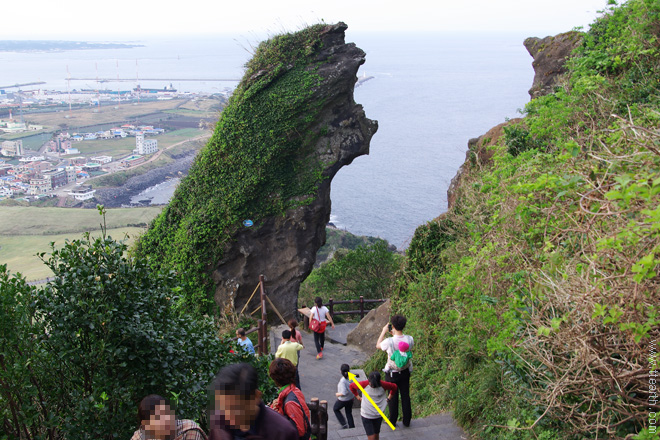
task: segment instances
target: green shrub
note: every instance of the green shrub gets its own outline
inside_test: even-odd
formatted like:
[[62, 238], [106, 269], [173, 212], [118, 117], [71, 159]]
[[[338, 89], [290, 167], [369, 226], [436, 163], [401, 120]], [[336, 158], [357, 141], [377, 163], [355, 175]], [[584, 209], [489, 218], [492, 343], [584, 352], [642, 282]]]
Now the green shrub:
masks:
[[[4, 428], [8, 433], [31, 432], [34, 438], [98, 439], [128, 438], [137, 427], [135, 416], [137, 404], [146, 394], [157, 393], [176, 401], [178, 415], [205, 423], [208, 383], [225, 364], [241, 361], [251, 362], [258, 367], [267, 400], [277, 391], [267, 375], [268, 357], [256, 358], [238, 350], [232, 341], [219, 339], [212, 321], [174, 311], [174, 306], [180, 289], [173, 274], [154, 271], [145, 259], [128, 259], [125, 255], [126, 245], [107, 238], [91, 239], [87, 237], [69, 242], [62, 249], [54, 250], [46, 262], [54, 274], [54, 280], [37, 292], [20, 278], [9, 277], [5, 267], [0, 268], [1, 316], [3, 350], [0, 379], [10, 382], [10, 387], [0, 387], [0, 413]], [[240, 354], [230, 354], [231, 349]]]
[[[330, 298], [337, 300], [355, 300], [362, 296], [366, 299], [379, 299], [388, 297], [393, 279], [403, 257], [389, 250], [388, 242], [382, 240], [378, 240], [373, 243], [360, 246], [350, 251], [336, 252], [333, 258], [314, 270], [301, 286], [298, 302], [300, 306], [312, 306], [315, 296], [321, 296], [325, 302]], [[355, 309], [356, 305], [348, 305], [343, 308]], [[341, 304], [338, 308], [342, 308]]]
[[514, 125], [510, 126], [505, 126], [503, 129], [505, 136], [505, 143], [509, 154], [516, 156], [525, 151], [538, 148], [542, 145], [539, 141], [532, 136], [530, 132], [521, 125]]

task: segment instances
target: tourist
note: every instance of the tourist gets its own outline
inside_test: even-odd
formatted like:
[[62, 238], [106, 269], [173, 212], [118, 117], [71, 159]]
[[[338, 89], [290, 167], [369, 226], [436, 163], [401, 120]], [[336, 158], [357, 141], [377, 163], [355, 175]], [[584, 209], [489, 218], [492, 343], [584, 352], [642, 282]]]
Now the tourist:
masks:
[[210, 440], [235, 440], [248, 438], [255, 440], [298, 440], [298, 433], [295, 427], [284, 417], [266, 406], [261, 399], [262, 394], [258, 387], [258, 372], [252, 365], [245, 363], [227, 365], [217, 375], [211, 384], [210, 388], [213, 405], [209, 418], [210, 434]]
[[297, 387], [300, 388], [300, 383], [299, 376], [297, 368], [299, 357], [299, 351], [303, 349], [303, 346], [297, 342], [292, 342], [291, 331], [289, 330], [284, 330], [282, 333], [282, 342], [276, 351], [275, 358], [283, 358], [287, 359], [296, 367], [295, 376], [295, 382]]
[[[410, 424], [412, 416], [410, 397], [410, 375], [412, 371], [411, 351], [414, 343], [412, 336], [406, 335], [403, 332], [407, 321], [405, 317], [401, 315], [394, 315], [391, 319], [391, 323], [384, 326], [376, 345], [377, 348], [387, 352], [388, 360], [383, 370], [386, 374], [386, 380], [397, 385], [397, 391], [389, 403], [389, 411], [391, 423], [396, 424], [398, 417], [398, 396], [401, 395], [402, 418], [403, 424], [407, 428]], [[394, 359], [399, 358], [395, 351], [401, 351], [402, 347], [406, 348], [404, 357], [408, 358], [406, 363], [399, 367]], [[389, 331], [393, 336], [389, 338], [384, 337]], [[399, 344], [402, 342], [406, 343], [402, 346]]]
[[[385, 410], [388, 401], [391, 401], [392, 396], [396, 393], [397, 387], [395, 384], [381, 380], [380, 372], [374, 371], [369, 375], [368, 380], [358, 382], [365, 392], [371, 398], [373, 404], [367, 399], [361, 403], [361, 417], [368, 440], [379, 440], [379, 434], [383, 418], [374, 405], [376, 405], [381, 411]], [[364, 400], [358, 395], [358, 388], [354, 381], [350, 385], [350, 390], [360, 401]]]
[[133, 435], [131, 440], [144, 440], [148, 439], [163, 440], [206, 440], [207, 436], [195, 422], [190, 420], [181, 420], [176, 418], [174, 411], [168, 401], [164, 398], [158, 395], [152, 394], [143, 398], [138, 407], [138, 419], [140, 426]]
[[334, 323], [327, 307], [323, 306], [323, 300], [319, 297], [315, 297], [315, 305], [310, 312], [310, 322], [316, 319], [319, 323], [319, 327], [314, 331], [314, 340], [317, 352], [316, 359], [321, 359], [323, 356], [323, 351], [325, 339], [325, 330], [327, 321], [329, 321], [334, 330], [335, 327]]
[[294, 385], [297, 369], [288, 359], [280, 358], [276, 358], [270, 365], [269, 370], [269, 374], [275, 383], [280, 388], [278, 397], [273, 403], [272, 408], [289, 419], [296, 428], [300, 440], [308, 440], [311, 436], [311, 426], [310, 421], [311, 415], [303, 393]]
[[[291, 332], [291, 342], [297, 342], [304, 346], [302, 339], [302, 334], [299, 330], [295, 330], [298, 325], [298, 321], [292, 318], [288, 321], [288, 325]], [[299, 377], [298, 372], [296, 374], [296, 386], [301, 389]], [[297, 353], [298, 358], [298, 362], [296, 366], [298, 370], [300, 366], [300, 350]]]
[[236, 330], [236, 335], [238, 344], [242, 346], [245, 350], [254, 355], [255, 354], [255, 350], [252, 342], [246, 335], [246, 331], [242, 328], [240, 328]]
[[[336, 394], [337, 400], [334, 405], [333, 410], [339, 422], [343, 429], [351, 428], [355, 428], [352, 412], [354, 397], [350, 390], [350, 385], [348, 373], [351, 367], [347, 364], [342, 364], [340, 368], [341, 374], [342, 376], [338, 384], [338, 390]], [[345, 408], [346, 419], [342, 414], [340, 409]]]
[[297, 342], [302, 345], [304, 346], [302, 339], [302, 334], [299, 330], [295, 330], [298, 325], [298, 321], [295, 319], [290, 319], [287, 323], [291, 332], [291, 336], [290, 340], [293, 342]]

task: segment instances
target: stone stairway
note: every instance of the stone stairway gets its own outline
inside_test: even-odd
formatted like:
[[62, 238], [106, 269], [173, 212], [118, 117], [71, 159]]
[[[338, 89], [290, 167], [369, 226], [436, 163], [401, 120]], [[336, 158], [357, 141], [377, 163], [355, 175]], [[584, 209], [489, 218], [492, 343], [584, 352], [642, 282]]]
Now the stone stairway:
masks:
[[[302, 331], [304, 348], [301, 352], [299, 371], [302, 391], [308, 401], [314, 397], [328, 401], [328, 440], [351, 439], [367, 440], [362, 424], [357, 400], [353, 412], [356, 428], [342, 430], [332, 409], [336, 399], [337, 385], [341, 376], [340, 365], [347, 362], [352, 368], [360, 367], [369, 357], [359, 348], [346, 345], [346, 335], [357, 324], [337, 324], [335, 330], [328, 327], [323, 358], [317, 360], [313, 334]], [[410, 427], [405, 428], [400, 421], [393, 432], [385, 421], [382, 425], [380, 439], [404, 439], [427, 440], [434, 439], [445, 440], [470, 438], [455, 423], [450, 414], [440, 414], [421, 419], [413, 419]], [[271, 352], [275, 352], [281, 340], [281, 332], [289, 327], [283, 325], [270, 328]]]

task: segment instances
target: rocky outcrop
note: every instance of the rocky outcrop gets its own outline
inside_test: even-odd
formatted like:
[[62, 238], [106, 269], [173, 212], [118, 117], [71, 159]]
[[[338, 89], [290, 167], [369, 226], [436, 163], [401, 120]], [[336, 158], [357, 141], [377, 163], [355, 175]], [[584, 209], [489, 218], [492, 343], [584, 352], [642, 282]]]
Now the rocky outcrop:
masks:
[[[554, 92], [554, 88], [558, 85], [560, 76], [566, 72], [565, 63], [573, 51], [582, 41], [581, 33], [575, 31], [559, 34], [553, 37], [548, 36], [542, 39], [534, 37], [527, 38], [523, 44], [534, 59], [532, 65], [535, 71], [535, 75], [532, 87], [529, 92], [532, 99]], [[493, 153], [489, 147], [495, 145], [503, 135], [503, 127], [520, 122], [521, 118], [515, 118], [491, 128], [485, 135], [468, 140], [468, 148], [465, 161], [458, 170], [457, 174], [453, 177], [447, 192], [448, 208], [451, 209], [456, 203], [461, 183], [467, 176], [472, 168], [480, 169], [490, 165]]]
[[527, 38], [523, 43], [530, 55], [534, 58], [532, 65], [535, 71], [535, 75], [533, 85], [529, 92], [532, 99], [551, 93], [558, 84], [558, 78], [566, 72], [565, 65], [566, 59], [570, 57], [572, 51], [581, 43], [582, 39], [581, 34], [575, 31], [559, 34], [553, 37], [549, 36], [542, 39], [534, 37]]
[[480, 169], [491, 164], [493, 153], [491, 147], [498, 143], [503, 134], [503, 128], [508, 125], [519, 122], [521, 118], [515, 118], [492, 128], [485, 134], [477, 138], [470, 139], [468, 142], [468, 150], [466, 153], [466, 158], [456, 174], [452, 179], [449, 187], [447, 191], [448, 209], [450, 209], [455, 205], [461, 183], [473, 169]]
[[[315, 121], [312, 122], [312, 129], [321, 134], [309, 148], [308, 156], [299, 160], [304, 161], [313, 159], [325, 164], [322, 174], [324, 178], [320, 183], [312, 202], [290, 210], [283, 215], [272, 216], [261, 220], [251, 228], [240, 228], [228, 242], [221, 260], [214, 264], [212, 276], [215, 286], [214, 300], [222, 308], [230, 299], [239, 311], [251, 295], [260, 274], [264, 274], [266, 281], [265, 286], [270, 298], [286, 320], [293, 315], [296, 309], [297, 297], [300, 284], [312, 271], [318, 249], [325, 243], [326, 227], [331, 213], [330, 187], [332, 179], [340, 168], [351, 163], [357, 157], [369, 153], [369, 141], [377, 129], [377, 122], [367, 119], [361, 105], [355, 103], [353, 93], [358, 69], [365, 61], [365, 53], [353, 44], [346, 44], [344, 40], [347, 25], [341, 23], [326, 27], [321, 36], [321, 49], [314, 59], [315, 72], [321, 79], [310, 99], [322, 106]], [[259, 303], [253, 300], [250, 310]]]
[[366, 353], [371, 355], [377, 351], [376, 347], [376, 343], [381, 332], [384, 326], [389, 322], [391, 313], [391, 302], [388, 300], [379, 307], [370, 311], [360, 322], [357, 327], [350, 332], [347, 336], [347, 343], [359, 347]]

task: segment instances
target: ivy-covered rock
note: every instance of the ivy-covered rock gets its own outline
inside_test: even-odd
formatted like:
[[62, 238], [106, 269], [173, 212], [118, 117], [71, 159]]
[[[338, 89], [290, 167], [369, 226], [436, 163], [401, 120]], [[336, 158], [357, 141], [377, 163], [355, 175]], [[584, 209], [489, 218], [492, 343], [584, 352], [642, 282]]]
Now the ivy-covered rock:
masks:
[[[245, 75], [222, 114], [212, 138], [196, 159], [187, 178], [182, 181], [171, 202], [137, 245], [137, 255], [148, 258], [154, 268], [168, 268], [176, 271], [184, 286], [180, 306], [202, 312], [213, 311], [216, 305], [226, 311], [244, 306], [258, 282], [259, 275], [264, 273], [272, 301], [285, 317], [294, 313], [299, 284], [311, 272], [318, 250], [325, 241], [325, 229], [330, 213], [330, 182], [338, 170], [358, 156], [368, 153], [369, 142], [378, 124], [366, 118], [362, 107], [354, 102], [353, 93], [358, 67], [365, 62], [365, 53], [355, 46], [344, 42], [345, 23], [334, 25], [317, 24], [297, 32], [277, 36], [258, 45], [253, 59], [247, 62]], [[244, 220], [250, 220], [254, 226], [244, 226]]]

